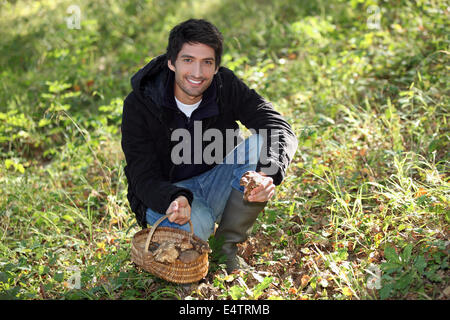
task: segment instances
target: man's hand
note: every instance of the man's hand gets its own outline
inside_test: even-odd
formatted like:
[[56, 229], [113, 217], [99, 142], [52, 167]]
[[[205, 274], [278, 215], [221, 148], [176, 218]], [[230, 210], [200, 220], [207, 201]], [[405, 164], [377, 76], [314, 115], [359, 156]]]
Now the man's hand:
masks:
[[173, 201], [171, 203], [168, 208], [166, 212], [166, 214], [172, 213], [168, 218], [169, 221], [172, 222], [182, 225], [186, 223], [190, 220], [191, 214], [191, 208], [189, 204], [188, 199], [184, 196], [179, 196]]
[[262, 176], [262, 182], [259, 186], [252, 190], [248, 198], [248, 201], [253, 202], [265, 202], [270, 200], [273, 196], [275, 192], [275, 186], [273, 183], [273, 179], [267, 176], [265, 173], [261, 172], [257, 172], [258, 174]]

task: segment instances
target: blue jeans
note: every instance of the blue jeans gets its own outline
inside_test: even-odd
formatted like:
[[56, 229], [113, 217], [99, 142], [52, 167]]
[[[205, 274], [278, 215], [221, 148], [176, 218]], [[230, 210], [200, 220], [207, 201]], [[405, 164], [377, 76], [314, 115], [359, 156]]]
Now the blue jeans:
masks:
[[[244, 192], [244, 187], [239, 185], [240, 179], [245, 172], [255, 170], [261, 149], [262, 144], [262, 140], [261, 136], [254, 134], [242, 142], [229, 153], [220, 164], [217, 164], [214, 168], [199, 175], [182, 181], [176, 182], [175, 185], [186, 188], [192, 191], [194, 196], [191, 208], [191, 221], [193, 226], [194, 234], [200, 238], [206, 241], [214, 231], [215, 222], [220, 222], [221, 217], [232, 188]], [[146, 215], [146, 220], [148, 224], [153, 225], [165, 212], [159, 213], [147, 208]], [[175, 224], [166, 219], [158, 226], [163, 226], [177, 228], [190, 232], [190, 227], [189, 222], [183, 225]]]

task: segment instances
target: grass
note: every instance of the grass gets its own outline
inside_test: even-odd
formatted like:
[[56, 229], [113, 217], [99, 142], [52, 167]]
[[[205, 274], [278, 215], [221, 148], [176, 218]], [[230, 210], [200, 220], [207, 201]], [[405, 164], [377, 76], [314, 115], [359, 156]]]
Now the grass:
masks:
[[[438, 1], [308, 1], [294, 0], [246, 2], [231, 0], [200, 2], [195, 0], [170, 2], [113, 0], [96, 2], [78, 1], [82, 13], [80, 29], [67, 28], [69, 1], [4, 1], [0, 3], [0, 190], [0, 298], [5, 299], [423, 299], [449, 299], [449, 203], [448, 58], [448, 7]], [[220, 28], [226, 40], [223, 63], [269, 100], [292, 124], [300, 143], [287, 177], [254, 226], [254, 233], [240, 248], [240, 253], [253, 268], [252, 272], [226, 275], [219, 255], [212, 253], [210, 272], [203, 282], [188, 287], [170, 284], [136, 268], [130, 261], [130, 240], [138, 229], [126, 198], [127, 185], [123, 172], [125, 162], [120, 145], [120, 125], [123, 99], [130, 89], [129, 78], [145, 63], [165, 50], [168, 31], [177, 23], [192, 16], [208, 18]]]

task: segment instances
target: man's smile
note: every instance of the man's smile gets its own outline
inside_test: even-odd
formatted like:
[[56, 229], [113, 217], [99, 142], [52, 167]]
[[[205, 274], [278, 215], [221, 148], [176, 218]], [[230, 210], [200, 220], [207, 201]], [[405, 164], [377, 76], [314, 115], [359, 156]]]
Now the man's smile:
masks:
[[187, 78], [187, 80], [191, 85], [196, 86], [200, 86], [203, 82], [203, 80], [195, 80], [191, 78]]

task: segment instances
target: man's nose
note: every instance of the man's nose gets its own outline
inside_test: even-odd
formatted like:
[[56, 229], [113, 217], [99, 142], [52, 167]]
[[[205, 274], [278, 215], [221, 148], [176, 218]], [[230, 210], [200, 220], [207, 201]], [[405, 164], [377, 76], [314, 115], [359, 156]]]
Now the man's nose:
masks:
[[192, 76], [194, 76], [196, 78], [201, 78], [202, 76], [202, 72], [201, 63], [199, 62], [197, 62], [193, 64]]

